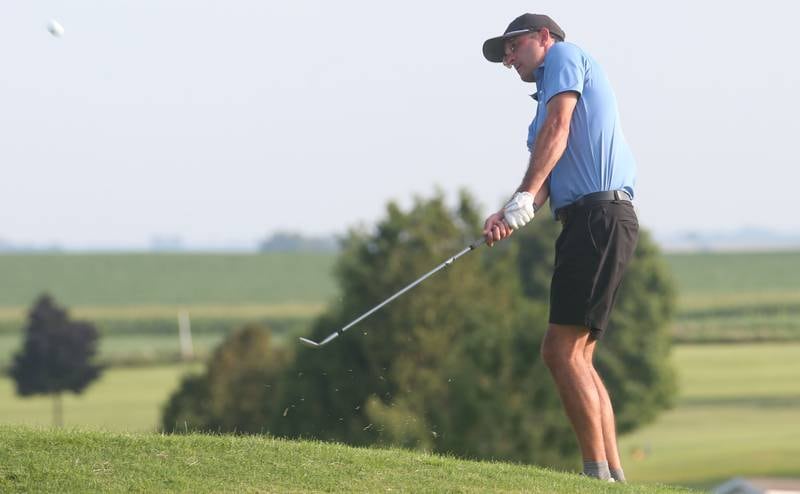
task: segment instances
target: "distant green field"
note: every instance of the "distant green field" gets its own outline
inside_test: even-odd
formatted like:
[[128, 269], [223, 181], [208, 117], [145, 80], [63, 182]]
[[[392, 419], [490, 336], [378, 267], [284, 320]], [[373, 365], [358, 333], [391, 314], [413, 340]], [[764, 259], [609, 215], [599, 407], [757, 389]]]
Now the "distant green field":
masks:
[[[197, 364], [172, 364], [172, 365], [109, 369], [81, 395], [64, 394], [63, 405], [63, 418], [65, 426], [117, 431], [156, 431], [160, 425], [161, 409], [172, 392], [176, 390], [183, 375], [189, 372], [197, 372], [203, 368]], [[14, 383], [10, 378], [3, 376], [0, 380], [0, 423], [45, 426], [52, 426], [52, 401], [49, 397], [39, 396], [24, 398], [16, 397]]]
[[48, 292], [62, 303], [71, 306], [234, 305], [259, 304], [316, 303], [325, 302], [334, 292], [334, 283], [331, 271], [335, 257], [331, 254], [279, 253], [249, 254], [148, 254], [0, 254], [0, 307], [27, 307], [41, 292]]
[[[180, 349], [178, 336], [177, 309], [164, 308], [164, 315], [160, 319], [157, 312], [142, 311], [140, 319], [122, 312], [115, 318], [104, 312], [103, 319], [98, 319], [87, 315], [85, 311], [77, 310], [76, 318], [92, 321], [100, 332], [99, 358], [101, 362], [110, 364], [131, 363], [162, 363], [179, 360]], [[310, 304], [306, 306], [276, 307], [265, 307], [262, 312], [232, 308], [228, 316], [216, 315], [205, 310], [191, 311], [192, 342], [195, 356], [202, 359], [209, 355], [220, 341], [232, 331], [248, 324], [258, 324], [270, 329], [279, 343], [287, 337], [306, 332], [311, 321], [322, 307]], [[0, 369], [10, 365], [13, 355], [22, 347], [24, 320], [0, 318]], [[280, 313], [284, 316], [271, 315]]]
[[678, 314], [673, 326], [673, 333], [678, 341], [769, 341], [800, 340], [800, 252], [770, 252], [766, 253], [696, 253], [667, 255], [666, 259], [677, 285], [679, 292]]
[[[230, 330], [255, 321], [273, 328], [276, 334], [303, 332], [328, 302], [335, 300], [337, 290], [332, 274], [336, 254], [271, 253], [267, 254], [60, 254], [0, 255], [0, 363], [0, 367], [7, 365], [20, 343], [25, 314], [36, 295], [48, 291], [77, 318], [94, 321], [102, 333], [101, 358], [108, 363], [123, 360], [160, 361], [173, 360], [177, 352], [177, 311], [189, 310], [198, 355], [207, 354]], [[772, 253], [712, 253], [671, 254], [664, 256], [679, 288], [678, 312], [672, 328], [677, 342], [800, 341], [800, 252], [776, 252]]]
[[249, 323], [258, 323], [270, 327], [277, 334], [303, 331], [335, 292], [332, 270], [334, 254], [267, 253], [257, 254], [0, 254], [0, 368], [5, 367], [21, 344], [21, 329], [28, 309], [38, 295], [45, 292], [53, 295], [58, 303], [69, 308], [72, 317], [94, 322], [101, 334], [100, 357], [104, 362], [135, 361], [145, 362], [174, 360], [178, 354], [177, 313], [184, 309], [190, 314], [196, 355], [207, 355], [220, 340], [233, 329]]
[[665, 256], [672, 271], [675, 276], [683, 296], [690, 297], [697, 295], [710, 294], [718, 295], [748, 293], [800, 293], [800, 252], [787, 252], [777, 251], [753, 253], [731, 252], [669, 254]]
[[678, 345], [674, 353], [674, 362], [679, 374], [681, 392], [677, 407], [665, 413], [653, 424], [622, 438], [620, 446], [627, 474], [633, 479], [707, 487], [734, 476], [800, 476], [800, 428], [797, 423], [800, 406], [800, 343], [775, 344]]
[[[336, 288], [332, 274], [336, 254], [271, 253], [267, 254], [2, 254], [0, 258], [0, 310], [24, 310], [41, 292], [49, 292], [65, 305], [100, 308], [104, 307], [213, 306], [224, 307], [248, 305], [321, 304], [335, 296]], [[800, 252], [770, 252], [766, 253], [705, 253], [667, 254], [665, 258], [679, 288], [682, 304], [689, 308], [700, 308], [716, 301], [735, 303], [751, 299], [757, 302], [766, 302], [774, 298], [789, 302], [800, 299]]]

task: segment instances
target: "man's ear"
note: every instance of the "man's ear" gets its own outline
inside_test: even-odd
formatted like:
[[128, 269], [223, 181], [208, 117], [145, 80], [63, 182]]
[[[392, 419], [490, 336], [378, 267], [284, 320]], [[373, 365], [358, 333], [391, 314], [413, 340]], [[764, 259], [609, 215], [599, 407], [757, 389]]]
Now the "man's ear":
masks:
[[551, 33], [547, 27], [543, 27], [538, 30], [538, 32], [540, 35], [539, 39], [539, 43], [543, 46], [547, 44], [551, 37]]

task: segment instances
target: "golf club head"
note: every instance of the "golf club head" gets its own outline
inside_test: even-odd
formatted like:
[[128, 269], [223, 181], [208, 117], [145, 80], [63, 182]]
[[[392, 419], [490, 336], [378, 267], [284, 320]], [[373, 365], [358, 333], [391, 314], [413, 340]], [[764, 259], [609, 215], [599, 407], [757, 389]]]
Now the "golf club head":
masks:
[[301, 337], [299, 338], [301, 342], [308, 347], [313, 348], [319, 348], [327, 344], [334, 339], [339, 336], [340, 332], [336, 332], [327, 337], [319, 343], [313, 341], [306, 338]]
[[464, 249], [421, 277], [405, 287], [345, 326], [327, 337], [319, 343], [309, 339], [301, 337], [299, 338], [301, 343], [308, 347], [317, 349], [326, 345], [353, 326], [368, 316], [404, 293], [417, 285], [435, 273], [451, 265], [461, 256], [485, 243], [485, 237], [482, 237], [472, 243]]
[[300, 337], [299, 339], [301, 343], [302, 343], [306, 346], [312, 348], [319, 348], [320, 344], [306, 338]]

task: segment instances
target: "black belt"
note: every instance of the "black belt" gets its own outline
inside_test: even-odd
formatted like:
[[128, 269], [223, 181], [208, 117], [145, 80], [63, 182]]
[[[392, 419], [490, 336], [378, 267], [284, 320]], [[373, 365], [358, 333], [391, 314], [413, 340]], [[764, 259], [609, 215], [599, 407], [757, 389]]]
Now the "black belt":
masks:
[[565, 206], [556, 210], [555, 214], [558, 220], [562, 222], [562, 223], [566, 221], [570, 211], [585, 206], [595, 203], [605, 201], [631, 201], [630, 195], [625, 190], [613, 190], [611, 191], [601, 191], [588, 194]]

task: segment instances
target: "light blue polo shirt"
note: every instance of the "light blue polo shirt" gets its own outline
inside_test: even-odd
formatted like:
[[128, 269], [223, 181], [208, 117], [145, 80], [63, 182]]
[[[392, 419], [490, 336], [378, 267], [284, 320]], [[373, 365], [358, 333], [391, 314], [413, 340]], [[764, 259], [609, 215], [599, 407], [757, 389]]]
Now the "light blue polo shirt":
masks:
[[548, 50], [543, 63], [534, 73], [538, 92], [533, 96], [538, 102], [536, 115], [529, 128], [527, 144], [530, 151], [534, 152], [535, 139], [545, 120], [547, 112], [547, 104], [553, 96], [566, 91], [573, 91], [580, 94], [571, 119], [569, 135], [566, 150], [549, 176], [551, 210], [555, 211], [592, 192], [623, 189], [633, 198], [636, 172], [635, 160], [621, 130], [616, 98], [604, 71], [592, 57], [576, 45], [566, 42], [557, 42]]

